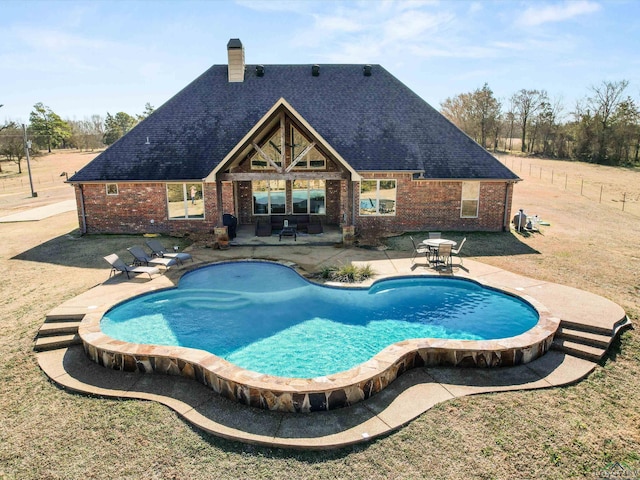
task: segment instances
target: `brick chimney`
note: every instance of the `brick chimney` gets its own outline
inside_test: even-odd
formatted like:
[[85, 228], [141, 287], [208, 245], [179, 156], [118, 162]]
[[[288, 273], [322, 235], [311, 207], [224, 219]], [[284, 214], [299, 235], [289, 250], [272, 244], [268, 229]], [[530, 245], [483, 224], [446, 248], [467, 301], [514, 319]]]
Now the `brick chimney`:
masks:
[[228, 55], [228, 82], [244, 82], [245, 65], [244, 54], [244, 49], [240, 39], [230, 39], [227, 45]]

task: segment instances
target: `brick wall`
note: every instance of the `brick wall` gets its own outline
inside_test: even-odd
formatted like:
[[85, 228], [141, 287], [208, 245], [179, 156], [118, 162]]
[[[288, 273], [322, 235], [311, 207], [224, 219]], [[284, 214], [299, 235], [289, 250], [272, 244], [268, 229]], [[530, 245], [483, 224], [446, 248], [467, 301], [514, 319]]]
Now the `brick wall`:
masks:
[[355, 222], [358, 232], [364, 235], [376, 235], [393, 232], [435, 230], [462, 231], [502, 231], [505, 212], [505, 195], [507, 199], [508, 219], [510, 215], [512, 190], [506, 182], [480, 182], [479, 212], [477, 218], [460, 218], [462, 182], [456, 181], [413, 180], [411, 174], [387, 173], [385, 174], [364, 174], [362, 179], [397, 179], [396, 216], [360, 216], [358, 212], [359, 200], [359, 186], [356, 187], [356, 215]]
[[[358, 212], [359, 198], [359, 184], [355, 184], [356, 215], [353, 223], [360, 234], [376, 236], [385, 233], [427, 230], [472, 231], [502, 231], [505, 215], [505, 195], [507, 199], [507, 220], [511, 217], [512, 188], [502, 182], [481, 182], [478, 218], [460, 218], [461, 182], [445, 181], [412, 180], [411, 175], [394, 173], [362, 175], [366, 179], [394, 179], [398, 181], [396, 216], [360, 216]], [[166, 187], [164, 183], [120, 183], [118, 187], [118, 195], [107, 195], [104, 184], [83, 184], [83, 194], [87, 233], [168, 233], [209, 232], [219, 223], [216, 200], [216, 184], [204, 183], [205, 219], [168, 219], [166, 201]], [[238, 182], [235, 187], [231, 182], [224, 182], [222, 195], [224, 212], [239, 216], [240, 223], [255, 223], [255, 218], [252, 213], [251, 182]], [[327, 213], [324, 222], [337, 225], [343, 223], [343, 213], [348, 219], [352, 216], [348, 209], [346, 181], [326, 181], [326, 203]], [[79, 193], [80, 189], [76, 186], [80, 228], [83, 226]], [[234, 200], [234, 189], [239, 197]]]
[[84, 203], [86, 233], [169, 233], [208, 232], [217, 224], [216, 191], [216, 184], [204, 184], [205, 219], [168, 219], [166, 185], [162, 183], [118, 183], [118, 195], [107, 195], [105, 184], [84, 184], [81, 191], [79, 186], [75, 185], [76, 199], [78, 207], [79, 227], [83, 229], [82, 207]]

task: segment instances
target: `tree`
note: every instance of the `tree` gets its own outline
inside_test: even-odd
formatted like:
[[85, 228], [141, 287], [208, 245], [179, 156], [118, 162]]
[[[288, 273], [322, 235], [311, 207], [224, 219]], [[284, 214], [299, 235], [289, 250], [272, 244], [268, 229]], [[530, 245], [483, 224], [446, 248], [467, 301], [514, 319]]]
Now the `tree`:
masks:
[[526, 134], [530, 119], [548, 100], [546, 91], [542, 90], [529, 90], [523, 89], [513, 95], [511, 99], [514, 108], [515, 117], [518, 122], [521, 129], [521, 152], [527, 152]]
[[137, 119], [124, 112], [117, 112], [114, 117], [109, 113], [107, 113], [105, 124], [104, 143], [107, 145], [111, 145], [134, 127], [137, 123]]
[[[501, 103], [493, 96], [493, 92], [486, 82], [481, 89], [476, 89], [472, 95], [472, 100], [473, 116], [478, 127], [480, 138], [480, 144], [486, 148], [486, 141], [489, 133], [494, 133], [494, 138], [497, 138], [501, 114]], [[496, 146], [494, 141], [494, 149]]]
[[637, 163], [640, 151], [640, 110], [632, 98], [628, 97], [620, 102], [612, 119], [611, 140], [612, 147], [614, 148], [614, 158], [621, 163]]
[[155, 111], [155, 107], [153, 107], [148, 101], [145, 105], [145, 109], [143, 113], [141, 114], [137, 114], [136, 117], [138, 121], [139, 122], [143, 120], [149, 116], [149, 115]]
[[441, 105], [441, 113], [451, 120], [452, 122], [484, 147], [487, 147], [487, 140], [491, 135], [494, 139], [494, 148], [495, 146], [495, 138], [499, 129], [501, 104], [494, 96], [487, 83], [485, 83], [482, 88], [477, 89], [473, 92], [460, 94], [452, 98], [447, 98]]
[[45, 141], [50, 154], [52, 146], [64, 145], [65, 140], [69, 139], [71, 135], [71, 130], [70, 126], [48, 107], [39, 102], [34, 105], [34, 110], [30, 115], [30, 122], [31, 128], [36, 138], [36, 143], [42, 145]]
[[602, 163], [609, 162], [609, 157], [608, 153], [609, 147], [609, 131], [612, 125], [612, 120], [616, 112], [622, 101], [622, 96], [625, 90], [628, 85], [628, 81], [623, 80], [618, 82], [613, 82], [603, 81], [600, 86], [592, 86], [591, 88], [593, 95], [588, 98], [588, 103], [596, 115], [599, 124], [598, 141], [597, 162]]
[[87, 118], [80, 121], [67, 120], [72, 130], [72, 135], [69, 141], [69, 146], [72, 147], [88, 150], [92, 150], [103, 146], [103, 140], [104, 132], [102, 116], [97, 115], [92, 115], [91, 119]]
[[545, 100], [541, 102], [540, 107], [536, 114], [532, 118], [531, 123], [533, 127], [533, 131], [530, 136], [527, 150], [530, 152], [536, 152], [541, 150], [544, 155], [551, 156], [556, 156], [555, 141], [558, 133], [559, 125], [559, 118], [563, 109], [561, 100], [557, 99], [552, 102]]
[[15, 162], [18, 166], [18, 174], [22, 173], [21, 166], [21, 162], [25, 154], [24, 139], [22, 129], [14, 122], [9, 122], [4, 128], [4, 133], [1, 139], [0, 148], [0, 155], [4, 156], [6, 160]]

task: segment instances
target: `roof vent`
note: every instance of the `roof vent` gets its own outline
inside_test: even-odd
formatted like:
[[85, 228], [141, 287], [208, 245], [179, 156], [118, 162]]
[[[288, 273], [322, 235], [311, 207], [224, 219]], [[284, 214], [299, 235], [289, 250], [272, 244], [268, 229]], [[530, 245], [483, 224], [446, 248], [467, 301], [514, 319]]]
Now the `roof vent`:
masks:
[[372, 69], [371, 65], [365, 65], [363, 68], [364, 77], [365, 76], [371, 76], [372, 70]]
[[228, 82], [243, 82], [244, 80], [245, 61], [244, 56], [244, 49], [240, 39], [230, 39], [227, 45], [228, 55]]
[[256, 68], [256, 75], [259, 77], [263, 77], [265, 69], [263, 65], [257, 65]]
[[312, 76], [316, 76], [315, 77], [319, 76], [320, 72], [320, 66], [316, 64], [312, 66]]

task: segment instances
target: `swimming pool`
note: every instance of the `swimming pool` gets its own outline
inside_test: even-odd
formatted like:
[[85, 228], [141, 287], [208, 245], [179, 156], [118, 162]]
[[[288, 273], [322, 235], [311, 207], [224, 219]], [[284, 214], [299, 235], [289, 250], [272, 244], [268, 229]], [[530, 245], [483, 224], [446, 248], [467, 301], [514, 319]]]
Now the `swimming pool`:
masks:
[[195, 348], [214, 354], [244, 369], [279, 377], [311, 378], [340, 373], [365, 362], [390, 345], [409, 339], [434, 338], [461, 340], [492, 340], [516, 336], [532, 328], [538, 321], [538, 312], [523, 300], [464, 279], [431, 277], [411, 277], [382, 280], [367, 288], [333, 288], [311, 283], [287, 266], [264, 262], [234, 262], [209, 266], [184, 275], [175, 289], [148, 294], [128, 301], [107, 312], [101, 323], [102, 331], [113, 338], [133, 343]]
[[[120, 340], [102, 331], [112, 315], [127, 306], [128, 302], [102, 307], [86, 315], [78, 330], [86, 353], [93, 361], [106, 367], [129, 372], [156, 373], [186, 376], [202, 383], [220, 395], [251, 406], [273, 410], [293, 412], [308, 412], [338, 408], [357, 403], [382, 390], [406, 370], [423, 366], [492, 367], [515, 365], [529, 362], [542, 355], [548, 350], [559, 323], [542, 305], [528, 298], [523, 302], [517, 291], [500, 292], [507, 299], [515, 299], [527, 314], [534, 312], [540, 317], [531, 328], [521, 324], [522, 333], [514, 331], [499, 335], [514, 335], [489, 340], [480, 332], [465, 333], [462, 339], [458, 338], [406, 337], [387, 346], [381, 345], [362, 362], [346, 370], [339, 367], [328, 370], [333, 372], [310, 378], [304, 373], [298, 377], [268, 374], [260, 368], [244, 367], [200, 348], [154, 344], [149, 344], [147, 339]], [[259, 312], [272, 319], [275, 306], [281, 303], [293, 303], [278, 315], [276, 333], [292, 332], [291, 340], [274, 342], [280, 346], [286, 346], [283, 356], [290, 359], [292, 348], [306, 343], [307, 337], [287, 323], [292, 312], [300, 310], [315, 312], [313, 319], [320, 318], [320, 306], [297, 294], [309, 289], [322, 289], [315, 296], [332, 295], [343, 289], [314, 286], [291, 269], [268, 262], [258, 262], [267, 267], [260, 276], [252, 275], [250, 281], [240, 275], [244, 261], [215, 264], [211, 267], [197, 269], [184, 275], [177, 289], [162, 290], [157, 287], [168, 283], [160, 277], [138, 287], [148, 292], [158, 291], [153, 295], [131, 296], [133, 304], [140, 302], [148, 314], [142, 324], [154, 325], [150, 317], [158, 313], [155, 309], [167, 304], [188, 303], [220, 320], [226, 313], [244, 309], [247, 302], [259, 299]], [[347, 289], [341, 302], [331, 300], [343, 310], [352, 313], [343, 320], [330, 322], [326, 335], [335, 341], [334, 324], [345, 324], [349, 333], [370, 324], [388, 324], [394, 332], [398, 319], [390, 321], [386, 316], [375, 318], [377, 301], [390, 296], [396, 298], [397, 290], [409, 292], [415, 288], [431, 288], [434, 277], [423, 275], [415, 282], [415, 277], [398, 277], [376, 282], [368, 289]], [[232, 329], [222, 324], [210, 325], [198, 331], [194, 338], [209, 336], [213, 332], [246, 330], [251, 336], [261, 339], [265, 336], [258, 327], [246, 322], [243, 327]], [[346, 348], [328, 353], [312, 349], [312, 356], [323, 357], [326, 364], [334, 366], [345, 357]], [[472, 295], [487, 289], [497, 291], [476, 281], [463, 281], [464, 285]], [[452, 301], [442, 294], [438, 309], [445, 317]], [[183, 315], [182, 323], [200, 325], [194, 314]], [[367, 311], [367, 321], [356, 323], [357, 311]], [[352, 306], [357, 295], [365, 295], [366, 301], [359, 298], [356, 311]], [[318, 324], [311, 323], [308, 329], [311, 333], [319, 331]], [[217, 303], [213, 308], [208, 295], [217, 296]], [[493, 306], [484, 308], [495, 319]], [[408, 311], [415, 313], [424, 306], [414, 306]], [[504, 319], [496, 322], [495, 328], [505, 323]], [[446, 327], [453, 330], [456, 323], [459, 319]], [[185, 286], [190, 293], [183, 298]], [[445, 282], [460, 282], [446, 278]], [[272, 285], [279, 285], [275, 293]]]

